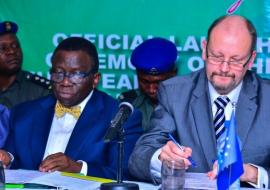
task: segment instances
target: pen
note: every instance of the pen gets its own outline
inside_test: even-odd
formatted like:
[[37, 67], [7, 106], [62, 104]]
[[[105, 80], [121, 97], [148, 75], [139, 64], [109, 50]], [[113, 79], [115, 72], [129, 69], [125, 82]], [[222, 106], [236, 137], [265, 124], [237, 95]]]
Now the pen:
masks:
[[[184, 152], [184, 150], [183, 146], [180, 145], [174, 138], [171, 134], [168, 134], [169, 138], [178, 146], [180, 150]], [[193, 167], [196, 167], [197, 166], [196, 162], [191, 158], [193, 157], [188, 157], [188, 159]]]

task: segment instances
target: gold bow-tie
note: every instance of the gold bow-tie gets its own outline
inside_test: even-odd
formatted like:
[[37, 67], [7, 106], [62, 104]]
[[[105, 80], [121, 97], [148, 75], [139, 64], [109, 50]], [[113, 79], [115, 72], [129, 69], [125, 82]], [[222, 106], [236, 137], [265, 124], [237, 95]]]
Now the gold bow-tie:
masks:
[[55, 114], [57, 118], [60, 118], [64, 116], [66, 112], [67, 113], [69, 113], [70, 114], [77, 119], [79, 118], [81, 113], [81, 109], [80, 106], [76, 106], [72, 107], [69, 108], [65, 107], [59, 103], [57, 101], [55, 108]]

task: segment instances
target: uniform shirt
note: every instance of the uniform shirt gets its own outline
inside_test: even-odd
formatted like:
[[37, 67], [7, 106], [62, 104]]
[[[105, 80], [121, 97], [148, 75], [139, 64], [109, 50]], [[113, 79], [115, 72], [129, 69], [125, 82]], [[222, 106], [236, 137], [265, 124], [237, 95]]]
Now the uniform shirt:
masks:
[[37, 75], [35, 75], [25, 71], [19, 71], [14, 82], [11, 85], [11, 86], [6, 89], [2, 91], [0, 91], [0, 104], [2, 104], [10, 108], [17, 104], [21, 103], [25, 101], [36, 99], [49, 94], [50, 92], [50, 85], [49, 80], [44, 78]]
[[133, 106], [141, 111], [143, 117], [142, 122], [142, 127], [144, 131], [145, 132], [149, 130], [150, 125], [150, 119], [152, 114], [154, 110], [154, 106], [149, 97], [148, 97], [138, 89], [134, 90], [132, 90], [122, 93], [119, 97], [120, 101], [121, 99], [123, 100], [127, 99], [128, 100], [132, 103]]
[[[43, 159], [52, 154], [60, 152], [64, 153], [70, 138], [70, 137], [77, 122], [77, 119], [68, 113], [66, 113], [63, 117], [59, 118], [57, 118], [54, 114], [54, 116], [47, 143]], [[93, 89], [88, 96], [78, 105], [76, 106], [80, 106], [82, 113], [85, 106], [87, 102], [88, 102], [92, 95], [93, 93]], [[82, 170], [81, 168], [81, 173], [85, 174], [86, 176], [87, 172], [87, 166], [86, 162], [81, 161], [79, 161], [83, 163]]]

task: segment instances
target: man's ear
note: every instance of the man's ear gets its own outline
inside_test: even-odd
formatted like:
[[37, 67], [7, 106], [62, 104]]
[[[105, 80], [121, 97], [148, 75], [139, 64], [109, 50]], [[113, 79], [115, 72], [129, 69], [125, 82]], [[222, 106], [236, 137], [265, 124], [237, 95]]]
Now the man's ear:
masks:
[[207, 53], [206, 55], [207, 47], [207, 42], [208, 41], [204, 40], [202, 42], [202, 57], [204, 61], [207, 59]]
[[248, 69], [251, 69], [254, 63], [256, 56], [256, 51], [254, 50], [253, 49], [252, 54], [250, 60], [248, 64]]
[[93, 89], [96, 88], [99, 82], [101, 76], [99, 72], [98, 72], [94, 74], [93, 85]]

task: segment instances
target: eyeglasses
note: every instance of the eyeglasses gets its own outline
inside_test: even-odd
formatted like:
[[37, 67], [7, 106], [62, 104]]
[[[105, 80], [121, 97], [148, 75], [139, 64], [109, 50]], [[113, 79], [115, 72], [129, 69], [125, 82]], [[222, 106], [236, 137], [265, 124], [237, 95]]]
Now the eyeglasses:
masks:
[[51, 77], [51, 81], [57, 83], [59, 83], [63, 81], [65, 77], [67, 77], [71, 83], [78, 84], [82, 82], [84, 78], [85, 78], [91, 74], [94, 74], [94, 72], [95, 71], [91, 70], [88, 72], [83, 72], [79, 71], [73, 72], [72, 73], [60, 71], [60, 72], [55, 71], [51, 70], [50, 71]]
[[0, 47], [0, 53], [3, 54], [9, 52], [11, 50], [15, 51], [19, 49], [20, 47], [20, 45], [16, 42], [8, 44], [1, 44]]
[[252, 56], [252, 54], [249, 55], [248, 58], [244, 57], [246, 58], [236, 59], [232, 59], [227, 61], [222, 57], [214, 55], [210, 55], [208, 54], [208, 50], [206, 50], [206, 55], [209, 63], [215, 65], [220, 65], [224, 63], [225, 61], [231, 69], [237, 70], [241, 71], [242, 69], [246, 67], [246, 66], [249, 62]]

